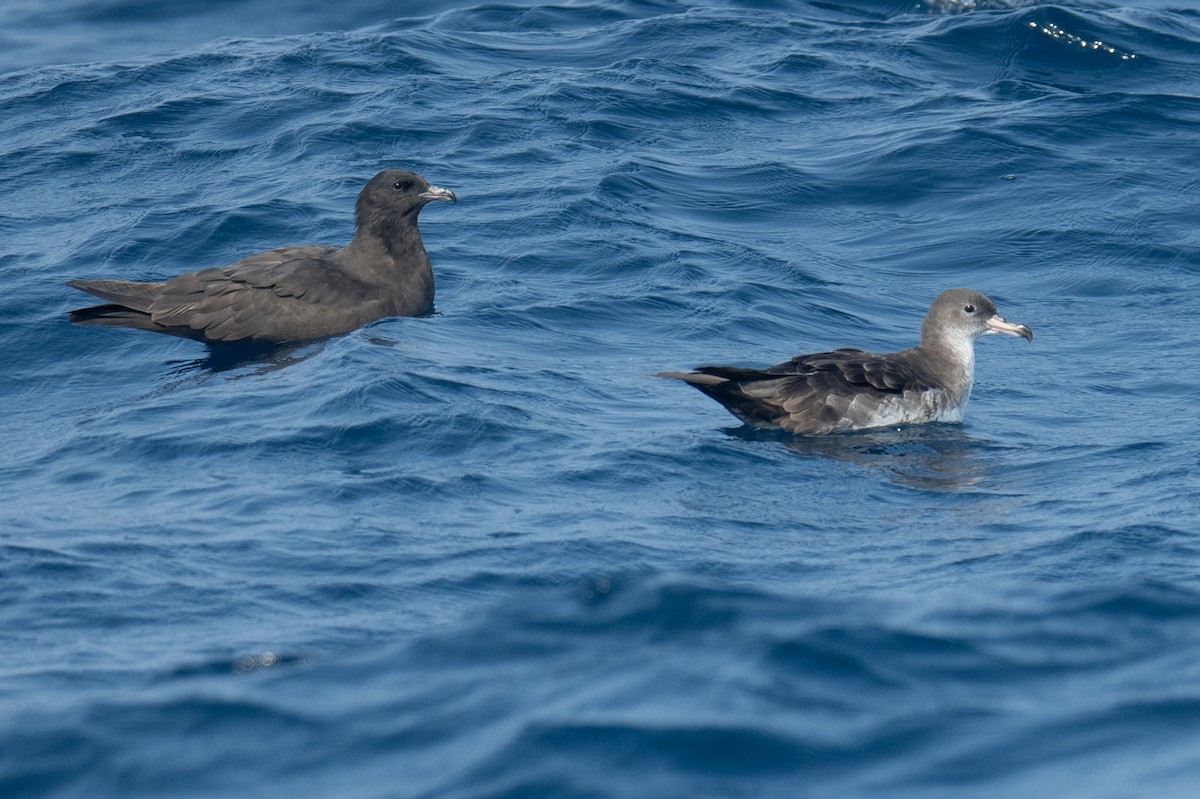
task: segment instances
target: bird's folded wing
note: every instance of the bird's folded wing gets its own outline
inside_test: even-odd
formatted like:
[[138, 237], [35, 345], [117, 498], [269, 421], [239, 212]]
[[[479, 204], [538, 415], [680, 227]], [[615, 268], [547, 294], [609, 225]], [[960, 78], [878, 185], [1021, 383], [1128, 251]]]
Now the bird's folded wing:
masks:
[[332, 295], [355, 288], [353, 279], [347, 277], [326, 259], [335, 250], [329, 247], [307, 246], [278, 249], [252, 256], [227, 266], [181, 275], [167, 282], [148, 310], [154, 322], [169, 326], [187, 326], [214, 340], [234, 340], [248, 338], [261, 331], [264, 319], [273, 324], [286, 324], [289, 314], [302, 314], [311, 306]]
[[800, 432], [818, 432], [834, 428], [851, 407], [865, 409], [891, 402], [889, 398], [912, 391], [924, 391], [934, 387], [933, 383], [903, 356], [893, 355], [883, 356], [858, 350], [843, 350], [802, 356], [766, 369], [713, 366], [700, 367], [696, 371], [725, 381], [708, 385], [692, 383], [748, 421], [794, 427]]
[[795, 375], [803, 377], [813, 391], [837, 391], [841, 387], [849, 391], [877, 390], [881, 392], [896, 393], [925, 390], [935, 387], [928, 376], [916, 366], [906, 352], [883, 355], [850, 348], [801, 356], [761, 371], [767, 376]]

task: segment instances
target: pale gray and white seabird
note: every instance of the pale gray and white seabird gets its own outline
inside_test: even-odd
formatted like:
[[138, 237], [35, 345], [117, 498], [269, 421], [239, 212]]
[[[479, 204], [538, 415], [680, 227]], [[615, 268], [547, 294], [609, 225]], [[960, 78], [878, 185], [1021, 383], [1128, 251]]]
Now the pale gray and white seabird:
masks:
[[335, 336], [390, 316], [420, 316], [433, 311], [434, 277], [417, 225], [419, 211], [428, 201], [457, 201], [454, 192], [431, 185], [419, 175], [403, 170], [384, 170], [369, 181], [356, 200], [356, 234], [345, 247], [310, 245], [285, 247], [254, 255], [225, 266], [183, 274], [165, 282], [144, 283], [113, 280], [73, 280], [67, 284], [106, 300], [108, 304], [74, 310], [68, 318], [78, 325], [140, 329], [212, 342], [290, 342]]
[[875, 354], [852, 348], [799, 356], [767, 369], [703, 366], [690, 373], [664, 372], [656, 376], [682, 380], [716, 400], [743, 422], [761, 428], [777, 428], [796, 434], [817, 434], [920, 423], [962, 421], [971, 391], [974, 372], [974, 340], [982, 335], [999, 333], [1033, 339], [1031, 328], [1003, 320], [990, 299], [975, 290], [950, 289], [937, 296], [923, 322], [918, 346], [890, 354]]

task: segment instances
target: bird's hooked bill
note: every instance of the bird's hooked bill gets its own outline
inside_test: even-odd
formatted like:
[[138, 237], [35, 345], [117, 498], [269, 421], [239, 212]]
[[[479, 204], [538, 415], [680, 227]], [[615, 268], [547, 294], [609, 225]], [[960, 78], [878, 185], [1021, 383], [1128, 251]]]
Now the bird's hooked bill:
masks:
[[1031, 329], [1025, 325], [1010, 323], [1006, 321], [999, 315], [993, 315], [986, 323], [989, 332], [1006, 334], [1025, 338], [1027, 341], [1032, 342], [1033, 338], [1033, 334]]
[[457, 198], [454, 192], [450, 190], [435, 186], [430, 186], [427, 190], [419, 195], [420, 198], [426, 200], [435, 200], [457, 202]]

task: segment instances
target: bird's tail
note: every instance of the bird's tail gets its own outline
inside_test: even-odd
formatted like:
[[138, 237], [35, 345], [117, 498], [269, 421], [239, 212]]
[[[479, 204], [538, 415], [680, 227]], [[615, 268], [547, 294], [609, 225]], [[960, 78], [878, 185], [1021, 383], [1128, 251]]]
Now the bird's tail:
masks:
[[149, 314], [120, 305], [114, 304], [106, 304], [77, 309], [70, 312], [68, 318], [71, 323], [83, 326], [116, 327], [147, 329], [161, 328], [151, 321]]
[[201, 338], [200, 333], [187, 326], [166, 326], [153, 321], [149, 314], [117, 304], [106, 304], [72, 310], [67, 318], [73, 324], [84, 326], [137, 329], [189, 338]]

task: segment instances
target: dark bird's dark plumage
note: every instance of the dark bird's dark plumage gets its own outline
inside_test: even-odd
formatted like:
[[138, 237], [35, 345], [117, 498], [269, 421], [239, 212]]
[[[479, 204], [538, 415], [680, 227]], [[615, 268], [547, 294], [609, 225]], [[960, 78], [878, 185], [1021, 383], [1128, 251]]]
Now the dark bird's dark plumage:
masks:
[[914, 348], [888, 354], [875, 354], [852, 348], [800, 356], [767, 369], [703, 366], [691, 373], [668, 372], [657, 375], [684, 381], [717, 401], [742, 421], [759, 428], [779, 428], [795, 434], [816, 434], [926, 422], [959, 422], [963, 418], [973, 382], [975, 339], [981, 335], [999, 333], [1033, 339], [1030, 328], [1004, 321], [986, 295], [967, 289], [953, 289], [944, 292], [932, 303], [922, 326], [920, 343]]
[[344, 248], [316, 245], [284, 247], [245, 258], [230, 265], [183, 274], [163, 283], [143, 283], [114, 280], [74, 280], [67, 284], [105, 300], [107, 304], [72, 311], [69, 321], [84, 326], [123, 327], [176, 335], [208, 342], [285, 342], [321, 338], [341, 334], [386, 317], [423, 315], [433, 311], [434, 278], [417, 226], [418, 213], [429, 200], [457, 200], [452, 191], [432, 186], [415, 173], [388, 169], [371, 178], [356, 200], [356, 233]]

